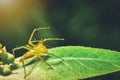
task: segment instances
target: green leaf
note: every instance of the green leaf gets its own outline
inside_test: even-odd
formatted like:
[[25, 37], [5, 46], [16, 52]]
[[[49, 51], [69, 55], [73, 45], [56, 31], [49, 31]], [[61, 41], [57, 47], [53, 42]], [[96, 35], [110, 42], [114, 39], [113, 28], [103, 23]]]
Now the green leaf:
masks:
[[[68, 46], [64, 47], [60, 47], [49, 49], [49, 53], [51, 53], [60, 57], [62, 57], [60, 58], [54, 56], [49, 56], [46, 61], [55, 69], [50, 69], [48, 65], [41, 61], [36, 61], [32, 63], [29, 62], [32, 60], [37, 58], [33, 58], [26, 60], [25, 61], [26, 65], [26, 69], [27, 75], [26, 80], [72, 80], [83, 79], [96, 76], [102, 75], [118, 71], [120, 70], [120, 52], [103, 49], [94, 48], [78, 46]], [[4, 76], [0, 76], [0, 79], [11, 80], [24, 80], [24, 74], [23, 67], [21, 67], [17, 69], [14, 71], [19, 73], [15, 74], [12, 74], [8, 76], [2, 77]], [[61, 58], [64, 59], [65, 60], [60, 60], [62, 59]]]

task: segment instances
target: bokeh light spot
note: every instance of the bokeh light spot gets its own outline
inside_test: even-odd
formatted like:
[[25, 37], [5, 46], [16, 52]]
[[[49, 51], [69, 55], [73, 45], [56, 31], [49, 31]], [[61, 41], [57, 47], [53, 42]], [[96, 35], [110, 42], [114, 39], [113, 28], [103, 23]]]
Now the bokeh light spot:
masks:
[[14, 4], [15, 0], [0, 0], [0, 4], [2, 7], [6, 7], [10, 6]]

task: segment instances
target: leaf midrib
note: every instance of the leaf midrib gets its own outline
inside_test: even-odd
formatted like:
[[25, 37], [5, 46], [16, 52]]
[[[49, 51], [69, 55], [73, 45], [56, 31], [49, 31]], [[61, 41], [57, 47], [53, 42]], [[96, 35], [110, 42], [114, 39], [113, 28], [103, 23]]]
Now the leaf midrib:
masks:
[[[111, 62], [120, 62], [117, 60], [108, 60], [102, 59], [90, 58], [80, 58], [68, 57], [64, 57], [66, 58], [62, 57], [63, 60], [85, 60], [92, 61], [90, 60], [94, 61], [98, 61]], [[55, 59], [51, 59], [47, 61], [53, 62], [60, 61], [62, 59], [56, 58]]]

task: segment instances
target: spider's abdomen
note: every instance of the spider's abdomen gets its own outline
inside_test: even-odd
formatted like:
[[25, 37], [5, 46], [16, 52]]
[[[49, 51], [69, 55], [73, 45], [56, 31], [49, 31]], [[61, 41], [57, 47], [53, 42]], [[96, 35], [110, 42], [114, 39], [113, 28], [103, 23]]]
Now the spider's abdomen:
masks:
[[20, 62], [25, 60], [26, 59], [33, 57], [34, 55], [32, 51], [29, 51], [27, 52], [22, 56], [21, 57], [19, 61], [20, 61]]

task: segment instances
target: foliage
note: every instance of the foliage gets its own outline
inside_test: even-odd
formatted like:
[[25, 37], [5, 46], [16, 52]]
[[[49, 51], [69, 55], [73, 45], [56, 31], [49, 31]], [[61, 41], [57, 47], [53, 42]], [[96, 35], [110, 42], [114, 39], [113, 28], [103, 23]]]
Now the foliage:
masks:
[[[120, 52], [103, 49], [93, 48], [89, 47], [77, 46], [67, 46], [63, 47], [60, 47], [49, 49], [49, 53], [51, 53], [56, 55], [60, 57], [62, 58], [59, 58], [51, 55], [46, 58], [46, 61], [55, 69], [50, 69], [48, 65], [43, 62], [38, 60], [39, 59], [35, 57], [27, 60], [25, 60], [25, 64], [27, 73], [27, 77], [26, 80], [72, 80], [83, 79], [96, 76], [103, 75], [110, 73], [112, 73], [120, 70]], [[21, 79], [19, 80], [24, 80], [24, 72], [22, 66], [20, 62], [18, 62], [18, 65], [20, 65], [20, 68], [18, 68], [14, 71], [19, 73], [15, 74], [12, 74], [8, 76], [0, 76], [0, 79], [9, 80], [7, 79], [12, 79], [16, 80]], [[19, 58], [15, 60], [18, 61], [19, 59]]]

